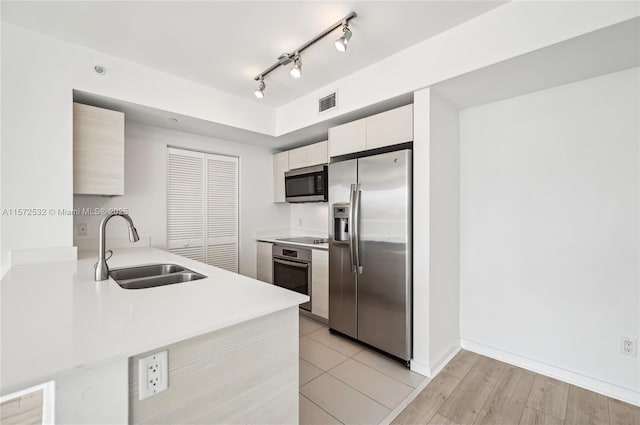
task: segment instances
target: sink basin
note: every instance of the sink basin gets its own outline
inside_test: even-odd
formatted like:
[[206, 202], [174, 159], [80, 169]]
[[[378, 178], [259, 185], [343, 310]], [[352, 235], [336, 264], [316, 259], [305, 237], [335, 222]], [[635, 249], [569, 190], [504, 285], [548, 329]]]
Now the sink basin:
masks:
[[172, 273], [185, 271], [184, 267], [174, 264], [153, 264], [150, 265], [118, 269], [110, 271], [110, 275], [115, 281], [133, 279], [170, 274]]
[[187, 282], [207, 278], [203, 275], [175, 264], [155, 264], [151, 265], [141, 266], [111, 270], [110, 275], [123, 289], [141, 289]]

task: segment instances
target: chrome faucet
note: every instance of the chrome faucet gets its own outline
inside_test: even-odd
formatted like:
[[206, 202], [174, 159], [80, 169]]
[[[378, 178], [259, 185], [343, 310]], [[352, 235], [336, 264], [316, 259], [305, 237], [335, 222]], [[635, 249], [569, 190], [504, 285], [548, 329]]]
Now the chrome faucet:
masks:
[[122, 213], [114, 213], [106, 216], [101, 222], [99, 236], [99, 255], [95, 270], [95, 281], [100, 281], [107, 280], [109, 275], [109, 271], [107, 263], [105, 247], [106, 249], [106, 224], [113, 216], [121, 216], [128, 222], [129, 234], [129, 238], [131, 242], [137, 242], [139, 238], [136, 228], [135, 228], [132, 220], [128, 214]]

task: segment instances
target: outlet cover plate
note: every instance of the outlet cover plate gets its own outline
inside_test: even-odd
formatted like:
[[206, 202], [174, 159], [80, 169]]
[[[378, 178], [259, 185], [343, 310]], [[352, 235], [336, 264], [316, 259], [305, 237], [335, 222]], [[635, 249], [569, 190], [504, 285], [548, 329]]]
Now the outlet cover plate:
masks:
[[149, 356], [139, 359], [138, 384], [139, 382], [139, 400], [143, 400], [156, 394], [167, 390], [168, 386], [168, 351], [164, 351], [155, 353]]
[[621, 352], [624, 354], [634, 357], [636, 357], [637, 353], [637, 340], [633, 338], [627, 337], [622, 337], [621, 340]]

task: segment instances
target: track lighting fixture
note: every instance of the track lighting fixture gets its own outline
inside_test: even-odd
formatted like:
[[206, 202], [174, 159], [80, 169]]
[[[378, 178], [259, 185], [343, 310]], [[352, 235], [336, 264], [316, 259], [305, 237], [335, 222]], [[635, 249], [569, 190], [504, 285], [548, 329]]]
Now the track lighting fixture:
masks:
[[349, 25], [346, 21], [343, 25], [343, 33], [341, 37], [337, 40], [336, 40], [334, 44], [336, 48], [339, 52], [345, 52], [350, 39], [352, 37], [352, 33], [348, 26]]
[[296, 54], [294, 58], [294, 64], [290, 71], [291, 76], [295, 78], [300, 78], [302, 73], [301, 68], [301, 60], [299, 54]]
[[266, 85], [262, 76], [260, 76], [258, 80], [259, 81], [259, 85], [257, 90], [254, 93], [255, 96], [260, 99], [264, 97], [264, 90], [266, 86]]
[[290, 70], [290, 74], [295, 78], [300, 78], [302, 74], [301, 66], [302, 67], [300, 54], [306, 49], [331, 33], [338, 28], [342, 27], [342, 35], [335, 43], [336, 48], [341, 52], [345, 52], [350, 39], [352, 35], [349, 25], [350, 20], [357, 17], [354, 11], [335, 23], [318, 35], [293, 51], [295, 53], [284, 53], [277, 58], [277, 62], [253, 79], [259, 83], [258, 89], [254, 93], [257, 98], [263, 98], [265, 86], [264, 77], [277, 68], [293, 62], [293, 66]]

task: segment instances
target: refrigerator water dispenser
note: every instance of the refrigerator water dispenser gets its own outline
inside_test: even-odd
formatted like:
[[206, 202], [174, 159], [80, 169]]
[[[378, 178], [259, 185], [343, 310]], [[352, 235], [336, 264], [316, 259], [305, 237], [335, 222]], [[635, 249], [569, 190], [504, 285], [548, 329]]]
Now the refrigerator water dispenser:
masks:
[[334, 225], [334, 240], [340, 242], [347, 242], [349, 239], [349, 203], [334, 203], [332, 206], [333, 211]]

